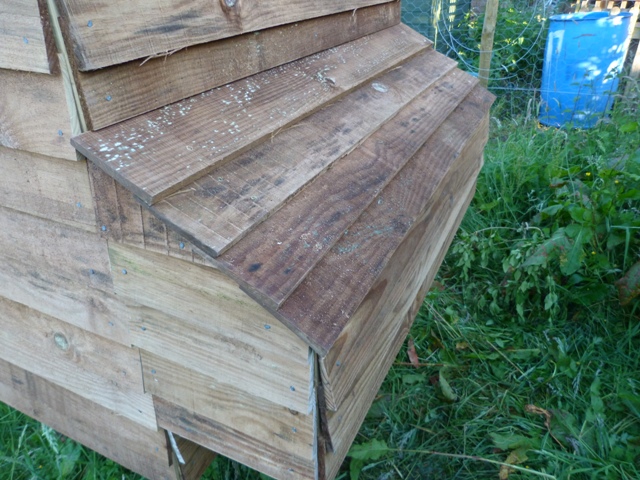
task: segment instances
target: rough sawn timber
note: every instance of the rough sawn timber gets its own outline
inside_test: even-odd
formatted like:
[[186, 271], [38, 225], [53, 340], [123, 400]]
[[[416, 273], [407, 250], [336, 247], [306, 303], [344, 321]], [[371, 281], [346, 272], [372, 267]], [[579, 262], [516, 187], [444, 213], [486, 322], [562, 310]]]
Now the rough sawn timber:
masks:
[[356, 9], [389, 1], [385, 0], [326, 0], [315, 2], [304, 0], [265, 0], [254, 2], [244, 0], [230, 1], [195, 0], [188, 2], [176, 2], [172, 0], [114, 0], [107, 2], [96, 2], [92, 0], [59, 0], [59, 8], [80, 70], [93, 70], [224, 38], [308, 19]]
[[72, 144], [83, 154], [147, 204], [155, 203], [210, 172], [213, 168], [231, 160], [279, 130], [298, 122], [321, 107], [424, 50], [429, 44], [425, 39], [404, 25], [398, 25], [338, 47], [324, 51], [187, 99], [95, 132], [87, 132], [72, 139]]
[[208, 90], [335, 46], [339, 45], [393, 26], [400, 22], [400, 2], [391, 2], [347, 12], [298, 22], [199, 45], [142, 61], [136, 60], [101, 70], [85, 72], [75, 71], [75, 76], [87, 125], [90, 130], [97, 130]]
[[289, 128], [278, 132], [269, 139], [189, 185], [188, 189], [161, 201], [150, 207], [151, 211], [212, 256], [218, 256], [242, 239], [261, 222], [271, 216], [295, 194], [339, 159], [348, 154], [393, 117], [414, 98], [432, 86], [433, 82], [455, 67], [455, 62], [437, 54], [434, 50], [428, 50], [410, 60], [400, 68], [394, 69], [377, 78], [375, 82], [365, 84], [333, 104], [329, 105]]

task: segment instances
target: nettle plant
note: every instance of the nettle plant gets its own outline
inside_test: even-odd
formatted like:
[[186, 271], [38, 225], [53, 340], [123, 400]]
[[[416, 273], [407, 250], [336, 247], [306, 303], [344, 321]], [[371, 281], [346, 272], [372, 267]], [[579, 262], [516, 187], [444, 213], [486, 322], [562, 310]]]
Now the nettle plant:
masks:
[[[487, 164], [480, 179], [474, 210], [490, 225], [473, 231], [463, 227], [452, 248], [449, 264], [457, 268], [464, 297], [480, 312], [490, 313], [492, 318], [503, 316], [524, 321], [546, 319], [575, 319], [583, 310], [616, 299], [622, 307], [635, 310], [639, 305], [640, 284], [640, 127], [635, 116], [619, 115], [591, 130], [556, 130], [530, 126], [514, 131], [512, 126], [498, 126], [487, 149]], [[502, 129], [509, 140], [510, 151], [500, 151]], [[522, 135], [523, 142], [513, 142], [513, 135]]]

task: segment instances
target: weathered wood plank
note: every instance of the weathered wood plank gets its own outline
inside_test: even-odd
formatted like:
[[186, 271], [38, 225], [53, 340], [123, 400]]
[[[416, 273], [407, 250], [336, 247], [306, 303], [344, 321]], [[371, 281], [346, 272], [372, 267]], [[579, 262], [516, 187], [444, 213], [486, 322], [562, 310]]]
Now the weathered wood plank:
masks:
[[0, 316], [2, 320], [0, 332], [0, 358], [32, 372], [47, 380], [152, 430], [156, 428], [155, 414], [151, 397], [143, 393], [141, 367], [138, 350], [123, 346], [4, 298], [0, 296]]
[[0, 70], [0, 146], [27, 151], [69, 160], [77, 160], [77, 154], [69, 142], [72, 135], [79, 132], [74, 130], [74, 122], [71, 117], [62, 74], [44, 75], [8, 70]]
[[[428, 224], [424, 225], [428, 233], [419, 240], [420, 229], [415, 229], [407, 239], [407, 243], [413, 243], [412, 248], [403, 249], [404, 256], [409, 254], [409, 263], [423, 267], [417, 275], [410, 279], [410, 291], [405, 288], [400, 292], [397, 288], [395, 294], [401, 298], [394, 308], [388, 307], [380, 315], [392, 316], [396, 322], [383, 322], [388, 326], [396, 326], [395, 330], [385, 331], [388, 336], [383, 337], [381, 352], [362, 374], [354, 387], [350, 398], [342, 404], [336, 412], [328, 412], [328, 429], [331, 436], [333, 451], [325, 454], [324, 460], [328, 478], [335, 478], [344, 459], [387, 373], [408, 333], [427, 292], [437, 268], [432, 268], [424, 282], [419, 284], [429, 268], [440, 264], [469, 203], [473, 196], [475, 183], [473, 180], [459, 192], [458, 203], [450, 212], [455, 224], [449, 232], [442, 231], [438, 232], [442, 237], [447, 237], [440, 250], [437, 260], [421, 256], [426, 251], [431, 253], [428, 242], [433, 239], [433, 231]], [[412, 249], [416, 247], [416, 254], [411, 255]], [[425, 236], [429, 240], [424, 241]], [[416, 284], [418, 292], [416, 296]]]
[[96, 130], [181, 100], [205, 91], [344, 43], [398, 24], [400, 20], [400, 2], [391, 2], [383, 4], [282, 26], [196, 46], [144, 61], [136, 60], [112, 67], [107, 70], [84, 72], [76, 71], [76, 79], [89, 129]]
[[72, 162], [0, 146], [0, 205], [92, 232], [96, 231], [97, 222], [91, 194], [86, 162]]
[[154, 402], [160, 426], [192, 441], [240, 462], [254, 469], [281, 480], [315, 480], [316, 459], [302, 458], [285, 452], [257, 440], [252, 435], [247, 435], [195, 413], [188, 409], [171, 403], [159, 397], [154, 397]]
[[311, 115], [305, 120], [282, 132], [193, 183], [187, 191], [163, 200], [150, 207], [153, 213], [189, 238], [200, 248], [214, 256], [222, 253], [244, 237], [251, 229], [279, 209], [285, 202], [335, 161], [350, 152], [412, 100], [455, 66], [454, 62], [431, 49], [410, 60], [401, 68], [390, 71], [378, 78], [374, 83], [362, 86], [339, 101]]
[[251, 437], [255, 440], [280, 451], [282, 456], [292, 455], [311, 462], [314, 455], [314, 420], [312, 415], [302, 414], [219, 382], [214, 378], [199, 373], [195, 370], [167, 360], [158, 355], [141, 350], [145, 391], [174, 404], [183, 407], [220, 425]]
[[[394, 202], [406, 202], [406, 197], [417, 196], [430, 185], [438, 185], [468, 139], [468, 123], [474, 118], [482, 119], [488, 110], [493, 97], [476, 89], [471, 98], [462, 103], [451, 120], [445, 121], [435, 134], [422, 147], [422, 152], [417, 158], [423, 158], [429, 169], [429, 174], [410, 179], [400, 176], [390, 186], [392, 190], [384, 190], [323, 258], [276, 313], [282, 321], [308, 341], [317, 352], [324, 356], [329, 351], [384, 267], [402, 239], [409, 233], [417, 218], [416, 213], [406, 214], [402, 209], [396, 208]], [[390, 192], [399, 192], [392, 195], [393, 202], [386, 199]]]
[[[456, 228], [449, 210], [453, 208], [458, 190], [462, 192], [469, 179], [475, 179], [480, 166], [479, 158], [486, 140], [487, 124], [470, 121], [466, 124], [476, 129], [476, 133], [458, 157], [454, 165], [447, 169], [439, 185], [425, 186], [425, 192], [412, 192], [411, 196], [399, 197], [400, 191], [389, 191], [381, 196], [387, 204], [404, 212], [418, 225], [428, 222], [431, 229], [428, 247], [429, 251], [424, 253], [424, 264], [401, 264], [397, 266], [392, 262], [399, 262], [398, 253], [388, 264], [387, 271], [381, 274], [337, 339], [329, 352], [320, 362], [328, 408], [335, 410], [348, 396], [357, 380], [383, 348], [377, 343], [389, 337], [387, 322], [393, 323], [395, 319], [391, 316], [378, 313], [387, 305], [396, 305], [397, 295], [405, 289], [411, 291], [405, 280], [413, 277], [423, 279], [427, 274], [426, 268], [435, 275], [439, 265], [435, 260], [448, 246], [441, 247], [447, 235]], [[438, 173], [425, 165], [430, 159], [423, 157], [424, 162], [410, 164], [400, 175], [398, 182], [407, 188], [413, 178], [423, 178], [429, 174], [437, 177]], [[376, 210], [380, 217], [394, 215], [393, 211]], [[371, 221], [365, 213], [362, 220]], [[395, 269], [393, 276], [388, 273], [389, 269]], [[398, 249], [406, 248], [405, 242]], [[355, 237], [360, 239], [364, 231]], [[390, 250], [388, 246], [378, 250]], [[359, 226], [354, 225], [353, 231]]]
[[168, 444], [172, 452], [173, 464], [177, 480], [199, 480], [216, 457], [217, 454], [201, 446], [183, 438], [177, 435], [173, 435], [176, 445], [184, 463], [180, 463], [177, 453], [173, 451], [171, 443]]
[[45, 5], [45, 0], [3, 0], [0, 4], [0, 69], [9, 69], [43, 73], [56, 73], [58, 68], [57, 59], [47, 11]]
[[427, 48], [426, 39], [402, 24], [325, 51], [187, 99], [95, 132], [87, 132], [73, 139], [72, 143], [78, 150], [146, 203], [153, 204], [210, 172], [215, 167], [234, 158], [279, 130], [299, 121], [324, 105], [349, 92], [363, 82], [390, 69]]
[[171, 0], [157, 0], [153, 2], [146, 0], [116, 0], [106, 3], [97, 3], [91, 0], [62, 0], [60, 6], [80, 70], [92, 70], [140, 58], [173, 51], [198, 44], [277, 26], [345, 11], [349, 11], [375, 4], [383, 3], [389, 0], [325, 0], [321, 2], [310, 2], [303, 0], [274, 0], [246, 3], [242, 1], [215, 1], [197, 0], [186, 3], [177, 3]]
[[149, 308], [136, 309], [132, 330], [133, 343], [141, 348], [216, 379], [223, 383], [299, 412], [308, 413], [311, 404], [309, 351], [308, 346], [240, 290], [236, 284], [216, 270], [138, 249], [112, 244], [110, 248], [116, 292], [127, 300]]
[[[289, 296], [357, 218], [404, 166], [478, 82], [473, 77], [456, 69], [447, 74], [440, 69], [435, 72], [443, 76], [367, 139], [355, 150], [335, 164], [280, 210], [246, 236], [243, 241], [219, 257], [220, 264], [241, 282], [243, 287], [270, 309], [278, 309]], [[318, 295], [330, 290], [331, 283], [327, 283]], [[422, 177], [418, 188], [422, 188], [426, 177]], [[344, 294], [350, 295], [350, 288]]]
[[130, 345], [128, 325], [130, 312], [114, 294], [106, 243], [94, 234], [1, 207], [0, 209], [0, 295], [83, 329], [124, 345]]
[[0, 399], [7, 404], [48, 425], [52, 428], [145, 477], [160, 480], [176, 480], [168, 464], [168, 454], [163, 432], [147, 429], [112, 410], [107, 409], [19, 367], [0, 359]]

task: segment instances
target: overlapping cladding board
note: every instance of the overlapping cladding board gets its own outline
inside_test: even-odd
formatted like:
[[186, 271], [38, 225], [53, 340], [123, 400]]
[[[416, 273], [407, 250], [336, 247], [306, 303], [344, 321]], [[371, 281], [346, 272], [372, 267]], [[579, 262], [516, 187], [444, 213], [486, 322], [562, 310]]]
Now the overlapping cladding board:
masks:
[[89, 130], [96, 130], [248, 76], [350, 41], [400, 23], [400, 2], [391, 2], [360, 9], [298, 22], [208, 43], [142, 61], [136, 60], [101, 70], [85, 72], [75, 71], [75, 77]]
[[75, 107], [69, 108], [73, 102], [62, 74], [47, 75], [3, 69], [0, 72], [0, 146], [16, 149], [69, 160], [77, 160], [77, 154], [69, 142], [72, 135], [79, 133], [78, 120], [74, 115]]
[[80, 70], [92, 70], [220, 39], [277, 26], [364, 7], [385, 2], [389, 0], [326, 0], [319, 2], [311, 2], [304, 0], [269, 0], [258, 2], [251, 2], [243, 0], [227, 0], [221, 1], [197, 0], [184, 3], [177, 3], [171, 0], [117, 0], [105, 3], [97, 3], [92, 0], [60, 0], [59, 5], [63, 23], [72, 42], [76, 60]]
[[220, 88], [215, 89], [95, 132], [88, 132], [71, 140], [76, 148], [149, 205], [178, 191], [222, 163], [228, 161], [282, 129], [286, 128], [377, 75], [381, 74], [428, 47], [425, 39], [402, 24], [338, 47], [318, 53]]
[[45, 6], [46, 0], [3, 0], [0, 4], [0, 69], [9, 69], [43, 73], [57, 72], [58, 67], [54, 44], [47, 11]]

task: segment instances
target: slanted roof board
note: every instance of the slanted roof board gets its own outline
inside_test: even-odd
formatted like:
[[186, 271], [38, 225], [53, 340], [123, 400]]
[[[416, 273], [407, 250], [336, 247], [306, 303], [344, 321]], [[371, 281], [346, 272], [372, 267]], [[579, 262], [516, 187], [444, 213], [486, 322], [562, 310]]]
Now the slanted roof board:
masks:
[[[315, 350], [322, 355], [327, 354], [373, 285], [391, 256], [421, 217], [436, 188], [481, 126], [491, 104], [493, 97], [485, 91], [477, 88], [469, 99], [464, 101], [428, 140], [405, 167], [380, 194], [340, 240], [322, 259], [276, 313], [278, 317], [293, 330], [303, 335]], [[431, 228], [440, 228], [435, 224]]]
[[263, 140], [276, 131], [302, 119], [327, 103], [335, 100], [373, 77], [381, 74], [427, 48], [428, 41], [404, 25], [399, 25], [343, 45], [204, 93], [95, 132], [87, 132], [71, 140], [75, 147], [147, 204], [153, 204], [210, 172], [214, 168], [232, 159]]
[[368, 83], [336, 102], [307, 117], [304, 121], [294, 125], [191, 184], [182, 193], [171, 196], [150, 207], [151, 211], [213, 256], [221, 254], [240, 240], [258, 224], [274, 214], [285, 202], [335, 161], [348, 153], [395, 115], [415, 97], [431, 86], [433, 82], [455, 67], [455, 63], [431, 49], [406, 62], [401, 68], [395, 69], [378, 78], [375, 83]]
[[391, 2], [361, 9], [284, 25], [200, 45], [145, 60], [135, 60], [105, 69], [86, 72], [75, 71], [75, 77], [89, 130], [97, 130], [208, 90], [309, 55], [339, 45], [393, 26], [400, 22], [400, 2]]
[[97, 2], [93, 0], [59, 0], [60, 11], [72, 42], [79, 70], [93, 70], [191, 46], [262, 29], [382, 3], [389, 0], [325, 0], [313, 2], [305, 0], [264, 0], [259, 2], [214, 0], [192, 0], [188, 2], [177, 2], [173, 0], [112, 0], [108, 2]]
[[334, 165], [303, 190], [280, 210], [246, 236], [241, 242], [218, 258], [222, 266], [241, 282], [241, 286], [271, 309], [277, 309], [289, 296], [342, 235], [402, 168], [472, 89], [477, 82], [474, 78], [456, 69], [447, 75], [448, 63], [441, 69], [432, 61], [433, 75], [427, 82], [437, 80], [431, 87], [414, 99], [393, 118], [382, 126], [356, 149]]

